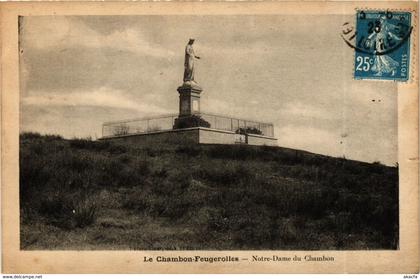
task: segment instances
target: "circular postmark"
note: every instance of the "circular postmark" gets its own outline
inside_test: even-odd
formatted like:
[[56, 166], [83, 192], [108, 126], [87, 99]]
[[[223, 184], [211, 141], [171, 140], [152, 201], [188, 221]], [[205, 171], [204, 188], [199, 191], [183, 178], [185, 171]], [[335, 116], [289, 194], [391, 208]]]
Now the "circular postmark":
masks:
[[411, 22], [411, 13], [402, 11], [387, 11], [357, 10], [354, 25], [346, 21], [342, 26], [342, 31], [341, 36], [347, 45], [351, 47], [355, 50], [354, 61], [354, 79], [376, 79], [400, 81], [407, 81], [409, 77], [410, 47], [409, 40], [412, 31]]
[[412, 29], [410, 25], [408, 16], [406, 13], [387, 11], [365, 11], [361, 10], [356, 12], [356, 24], [354, 25], [346, 21], [342, 26], [342, 32], [341, 36], [347, 45], [362, 53], [374, 55], [384, 55], [394, 51], [403, 45], [407, 41], [410, 36]]

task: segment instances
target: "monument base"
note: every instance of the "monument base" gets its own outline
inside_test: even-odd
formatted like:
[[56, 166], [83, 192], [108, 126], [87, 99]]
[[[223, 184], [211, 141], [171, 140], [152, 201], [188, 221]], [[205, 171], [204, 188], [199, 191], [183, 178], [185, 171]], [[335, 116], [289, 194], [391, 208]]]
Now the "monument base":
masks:
[[194, 82], [190, 81], [185, 81], [183, 85], [177, 88], [179, 95], [179, 116], [189, 116], [200, 113], [200, 95], [203, 89], [199, 85]]

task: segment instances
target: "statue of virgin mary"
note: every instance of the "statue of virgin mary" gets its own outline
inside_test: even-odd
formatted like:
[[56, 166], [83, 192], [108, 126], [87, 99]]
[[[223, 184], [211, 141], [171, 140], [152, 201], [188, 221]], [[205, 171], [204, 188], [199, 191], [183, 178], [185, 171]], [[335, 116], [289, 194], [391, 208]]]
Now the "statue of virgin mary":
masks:
[[184, 70], [184, 74], [183, 81], [186, 82], [195, 82], [194, 79], [194, 60], [196, 59], [200, 59], [200, 57], [195, 55], [193, 47], [194, 39], [190, 39], [188, 43], [185, 48], [185, 53]]

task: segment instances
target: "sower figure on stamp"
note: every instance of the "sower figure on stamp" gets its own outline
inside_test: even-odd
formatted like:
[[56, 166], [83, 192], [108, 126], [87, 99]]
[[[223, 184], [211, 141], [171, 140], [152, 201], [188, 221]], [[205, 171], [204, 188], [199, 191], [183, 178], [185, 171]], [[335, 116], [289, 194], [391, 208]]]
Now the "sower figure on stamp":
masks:
[[392, 77], [395, 75], [396, 69], [400, 64], [388, 55], [381, 55], [381, 52], [385, 50], [383, 49], [385, 40], [393, 45], [394, 45], [403, 38], [400, 38], [391, 32], [399, 28], [398, 27], [386, 21], [386, 16], [381, 16], [380, 19], [375, 22], [376, 26], [374, 32], [367, 38], [373, 42], [375, 49], [374, 53], [376, 54], [374, 57], [374, 62], [371, 69], [375, 72], [375, 76], [381, 76], [385, 73], [390, 73]]
[[185, 59], [184, 66], [185, 68], [183, 81], [186, 82], [194, 82], [195, 84], [194, 77], [194, 60], [196, 59], [200, 59], [200, 57], [195, 55], [193, 47], [194, 39], [190, 39], [185, 49]]

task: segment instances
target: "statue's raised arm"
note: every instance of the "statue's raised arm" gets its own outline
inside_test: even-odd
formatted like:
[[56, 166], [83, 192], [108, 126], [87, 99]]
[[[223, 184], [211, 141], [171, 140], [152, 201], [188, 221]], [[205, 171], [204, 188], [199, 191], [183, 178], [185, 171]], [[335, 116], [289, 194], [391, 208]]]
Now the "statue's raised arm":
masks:
[[187, 45], [186, 44], [185, 53], [184, 72], [184, 76], [183, 81], [186, 82], [195, 82], [194, 79], [194, 60], [196, 59], [200, 59], [200, 57], [195, 55], [193, 47], [194, 39], [190, 39]]

